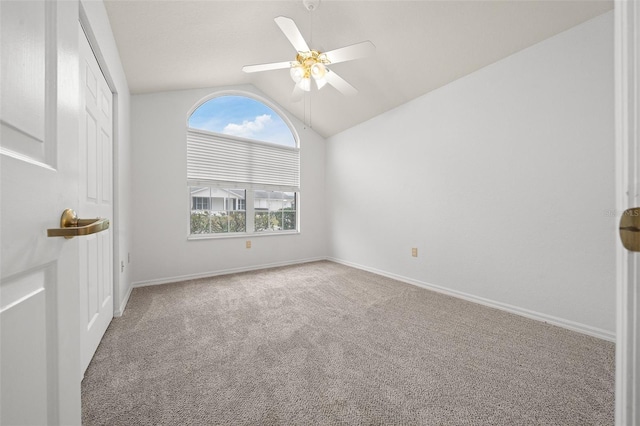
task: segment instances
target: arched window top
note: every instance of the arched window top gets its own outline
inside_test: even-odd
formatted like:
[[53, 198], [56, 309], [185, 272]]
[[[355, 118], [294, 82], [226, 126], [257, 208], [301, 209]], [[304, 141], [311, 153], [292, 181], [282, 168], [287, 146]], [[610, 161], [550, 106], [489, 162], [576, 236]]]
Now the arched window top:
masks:
[[296, 139], [291, 129], [281, 116], [270, 107], [255, 99], [240, 95], [223, 95], [209, 99], [196, 108], [189, 117], [188, 124], [190, 128], [276, 144], [292, 147], [297, 147]]

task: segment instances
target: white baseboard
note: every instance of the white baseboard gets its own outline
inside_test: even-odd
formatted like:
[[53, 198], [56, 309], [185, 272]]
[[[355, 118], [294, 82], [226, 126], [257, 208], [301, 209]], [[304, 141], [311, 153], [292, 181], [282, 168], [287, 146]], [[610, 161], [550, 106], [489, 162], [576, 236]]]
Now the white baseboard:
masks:
[[131, 294], [134, 286], [130, 286], [124, 298], [121, 302], [118, 308], [114, 312], [114, 317], [121, 317], [123, 314]]
[[615, 342], [616, 338], [615, 333], [605, 330], [568, 320], [530, 310], [504, 303], [495, 301], [470, 294], [413, 279], [340, 259], [328, 257], [326, 260], [363, 270], [423, 288], [483, 305], [505, 311], [525, 317], [554, 325], [584, 334], [605, 340]]
[[133, 288], [172, 283], [216, 276], [232, 274], [270, 268], [306, 263], [318, 261], [327, 260], [326, 257], [314, 257], [316, 258], [311, 258], [257, 265], [206, 272], [179, 276], [134, 282], [132, 285]]

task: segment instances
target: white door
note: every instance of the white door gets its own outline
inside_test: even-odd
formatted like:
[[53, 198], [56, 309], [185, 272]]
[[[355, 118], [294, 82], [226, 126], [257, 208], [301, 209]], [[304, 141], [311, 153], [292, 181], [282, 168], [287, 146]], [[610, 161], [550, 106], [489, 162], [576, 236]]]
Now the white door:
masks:
[[[88, 218], [112, 218], [113, 209], [112, 194], [112, 93], [109, 88], [82, 28], [78, 25], [80, 64], [80, 144], [79, 148], [80, 164], [80, 200], [77, 213]], [[102, 232], [87, 236], [80, 240], [80, 255], [81, 347], [82, 375], [88, 366], [104, 333], [113, 317], [112, 277], [113, 263], [113, 239], [111, 228]]]
[[[640, 208], [640, 3], [635, 1], [620, 1], [615, 3], [616, 95], [617, 195], [617, 209], [621, 212], [631, 208]], [[640, 254], [631, 243], [629, 248], [637, 251], [628, 251], [619, 244], [617, 254], [618, 268], [617, 340], [616, 345], [616, 425], [640, 425]], [[624, 218], [627, 237], [637, 241], [638, 227], [638, 216], [631, 214]]]
[[0, 2], [1, 61], [0, 94], [1, 244], [0, 283], [0, 424], [8, 425], [80, 424], [80, 408], [79, 269], [79, 239], [47, 238], [47, 228], [58, 228], [61, 214], [65, 208], [75, 208], [78, 201], [78, 90], [77, 21], [79, 16], [78, 1], [6, 1]]

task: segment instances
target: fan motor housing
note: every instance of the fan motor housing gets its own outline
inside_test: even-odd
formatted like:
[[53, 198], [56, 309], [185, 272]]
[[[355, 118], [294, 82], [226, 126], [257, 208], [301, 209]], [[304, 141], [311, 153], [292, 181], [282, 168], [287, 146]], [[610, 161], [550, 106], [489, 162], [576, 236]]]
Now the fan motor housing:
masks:
[[317, 9], [320, 3], [320, 0], [303, 0], [303, 3], [306, 9], [310, 11]]

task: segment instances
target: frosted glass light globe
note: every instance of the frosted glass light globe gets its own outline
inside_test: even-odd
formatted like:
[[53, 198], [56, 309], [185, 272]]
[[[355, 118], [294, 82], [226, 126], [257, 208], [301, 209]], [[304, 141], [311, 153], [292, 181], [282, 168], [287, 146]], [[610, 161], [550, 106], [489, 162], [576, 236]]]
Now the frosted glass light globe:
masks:
[[311, 67], [310, 71], [312, 76], [317, 80], [318, 79], [322, 79], [326, 74], [326, 67], [321, 63], [316, 63], [311, 66]]
[[295, 66], [290, 69], [290, 75], [294, 82], [298, 83], [299, 82], [303, 79], [304, 75], [304, 71], [302, 67], [299, 66]]
[[310, 92], [309, 91], [311, 90], [311, 86], [310, 79], [308, 78], [303, 78], [298, 82], [298, 86], [304, 91]]

